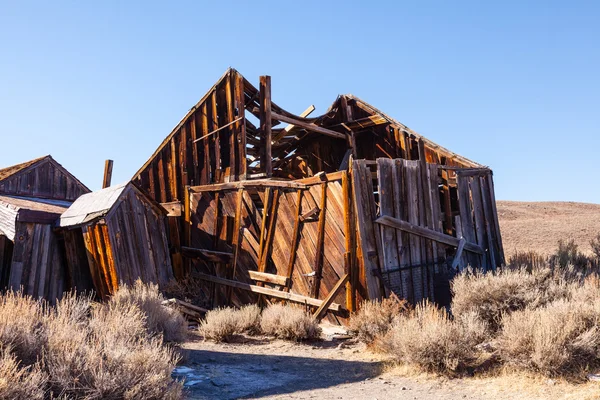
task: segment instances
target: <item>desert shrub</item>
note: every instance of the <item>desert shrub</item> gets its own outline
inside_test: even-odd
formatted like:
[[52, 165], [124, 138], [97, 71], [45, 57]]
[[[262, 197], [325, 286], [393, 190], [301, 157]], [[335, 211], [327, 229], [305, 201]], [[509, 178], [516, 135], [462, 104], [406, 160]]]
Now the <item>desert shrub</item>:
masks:
[[301, 340], [314, 339], [320, 336], [321, 330], [316, 321], [304, 309], [295, 306], [278, 304], [272, 304], [263, 311], [260, 323], [261, 330], [264, 334], [274, 336], [282, 339], [295, 340]]
[[596, 258], [596, 262], [600, 262], [600, 233], [599, 233], [590, 241], [590, 245], [593, 253]]
[[524, 252], [523, 251], [519, 252], [516, 252], [509, 256], [508, 261], [508, 266], [511, 268], [526, 269], [527, 271], [531, 271], [537, 269], [544, 268], [548, 266], [548, 257], [534, 251], [528, 251]]
[[33, 398], [138, 399], [166, 399], [181, 398], [182, 384], [171, 379], [171, 373], [178, 359], [174, 350], [162, 344], [162, 335], [148, 334], [146, 316], [137, 304], [121, 302], [95, 303], [88, 297], [78, 297], [74, 294], [68, 294], [53, 307], [48, 306], [42, 301], [35, 301], [18, 293], [10, 292], [0, 296], [0, 398]]
[[206, 313], [205, 318], [200, 324], [198, 329], [201, 335], [203, 335], [205, 339], [213, 340], [217, 342], [226, 341], [230, 340], [235, 335], [240, 333], [238, 327], [238, 320], [235, 309], [227, 307], [228, 308], [217, 308]]
[[524, 369], [531, 370], [552, 376], [561, 375], [572, 375], [591, 365], [598, 364], [598, 357], [600, 349], [600, 302], [575, 301], [562, 299], [537, 309], [528, 309], [516, 312], [506, 316], [503, 327], [498, 340], [500, 353], [505, 362]]
[[[177, 361], [177, 357], [173, 350], [163, 345], [161, 337], [150, 337], [146, 330], [145, 314], [134, 304], [97, 304], [92, 308], [90, 317], [87, 321], [74, 318], [78, 313], [60, 311], [80, 307], [61, 307], [62, 300], [47, 318], [47, 343], [44, 350], [43, 365], [49, 376], [49, 388], [54, 395], [65, 395], [70, 398], [103, 399], [168, 399], [181, 397], [181, 385], [171, 379], [171, 373]], [[71, 299], [67, 299], [67, 303], [77, 303]]]
[[260, 306], [253, 304], [243, 306], [235, 312], [236, 316], [237, 324], [237, 328], [238, 332], [243, 333], [255, 334], [260, 332], [260, 325], [261, 311]]
[[43, 320], [45, 313], [43, 304], [35, 300], [28, 296], [25, 296], [18, 292], [9, 291], [0, 297], [0, 342], [5, 346], [10, 346], [12, 349], [12, 354], [16, 356], [18, 360], [26, 365], [31, 365], [37, 361], [38, 356], [41, 352], [45, 339]]
[[446, 373], [456, 373], [461, 372], [474, 363], [478, 356], [476, 346], [482, 342], [486, 337], [487, 330], [485, 325], [475, 313], [465, 313], [455, 320], [451, 320], [444, 309], [439, 309], [430, 303], [426, 302], [416, 306], [412, 312], [399, 315], [386, 335], [376, 343], [382, 351], [391, 354], [397, 361], [407, 364], [413, 365], [428, 371]]
[[460, 317], [462, 315], [475, 312], [493, 332], [501, 328], [503, 316], [511, 312], [524, 309], [528, 307], [535, 308], [555, 300], [569, 296], [571, 291], [570, 282], [573, 278], [568, 268], [562, 271], [553, 271], [549, 266], [528, 271], [524, 268], [506, 268], [495, 273], [468, 272], [456, 276], [451, 284], [454, 297], [452, 303], [451, 308], [453, 315]]
[[121, 285], [117, 291], [110, 299], [109, 303], [120, 305], [124, 305], [135, 304], [145, 315], [145, 321], [148, 332], [153, 335], [162, 334], [165, 341], [170, 342], [180, 342], [184, 341], [187, 335], [187, 324], [180, 312], [175, 309], [162, 305], [164, 298], [160, 292], [158, 286], [153, 284], [144, 284], [139, 278], [133, 286]]
[[260, 332], [260, 327], [261, 309], [256, 305], [245, 305], [238, 309], [229, 307], [225, 308], [219, 308], [208, 312], [198, 328], [200, 333], [207, 339], [213, 340], [217, 342], [228, 341], [235, 335], [244, 334], [242, 333], [256, 334]]
[[577, 269], [582, 270], [590, 269], [596, 265], [595, 260], [580, 252], [578, 246], [573, 239], [566, 241], [561, 239], [558, 243], [558, 247], [553, 255], [552, 254], [549, 260], [551, 266], [556, 267], [565, 268], [568, 266], [572, 266]]
[[360, 341], [369, 344], [373, 343], [377, 337], [383, 336], [389, 329], [395, 317], [400, 314], [407, 311], [408, 307], [406, 302], [401, 302], [391, 299], [384, 299], [381, 301], [364, 301], [361, 305], [360, 310], [351, 316], [349, 324], [349, 330], [355, 333]]
[[44, 399], [46, 382], [47, 376], [36, 366], [30, 366], [22, 367], [16, 357], [12, 354], [9, 347], [5, 348], [0, 348], [0, 399], [29, 400], [39, 400]]

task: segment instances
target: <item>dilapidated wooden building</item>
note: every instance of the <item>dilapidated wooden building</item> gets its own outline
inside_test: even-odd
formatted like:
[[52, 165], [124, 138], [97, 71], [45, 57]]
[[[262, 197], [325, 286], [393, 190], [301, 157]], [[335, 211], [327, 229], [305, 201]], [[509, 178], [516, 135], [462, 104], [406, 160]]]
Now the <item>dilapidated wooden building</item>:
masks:
[[50, 156], [46, 156], [0, 170], [0, 288], [22, 289], [25, 294], [53, 300], [62, 296], [63, 291], [69, 287], [65, 266], [64, 252], [61, 237], [54, 232], [54, 224], [60, 216], [80, 194], [89, 192], [89, 189]]
[[315, 107], [310, 107], [299, 116], [286, 111], [271, 100], [271, 80], [269, 76], [261, 76], [257, 88], [234, 69], [230, 69], [183, 118], [133, 178], [133, 182], [155, 200], [171, 210], [168, 224], [173, 266], [177, 278], [193, 273], [205, 280], [213, 304], [252, 302], [265, 295], [315, 306], [318, 318], [328, 309], [338, 315], [354, 310], [361, 299], [376, 299], [393, 294], [417, 302], [425, 298], [434, 299], [447, 283], [452, 272], [468, 265], [486, 270], [495, 268], [505, 263], [497, 218], [491, 170], [432, 142], [353, 95], [340, 95], [323, 115], [313, 118], [308, 116]]
[[83, 195], [76, 200], [61, 216], [58, 224], [64, 237], [66, 255], [71, 287], [78, 291], [95, 291], [102, 299], [113, 293], [121, 283], [132, 285], [138, 278], [147, 283], [158, 283], [160, 287], [168, 283], [173, 277], [167, 242], [165, 220], [167, 211], [141, 191], [133, 183], [125, 183]]

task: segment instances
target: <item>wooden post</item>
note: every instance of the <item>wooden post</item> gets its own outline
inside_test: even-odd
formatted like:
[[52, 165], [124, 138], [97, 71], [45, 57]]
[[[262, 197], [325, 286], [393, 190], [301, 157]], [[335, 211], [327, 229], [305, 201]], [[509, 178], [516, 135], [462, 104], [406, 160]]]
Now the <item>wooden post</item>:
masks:
[[103, 182], [102, 188], [106, 188], [110, 186], [111, 184], [112, 173], [113, 167], [113, 160], [106, 160], [105, 163]]
[[272, 153], [271, 149], [272, 145], [271, 93], [271, 76], [260, 76], [260, 127], [262, 147], [261, 161], [261, 166], [268, 177], [272, 177]]

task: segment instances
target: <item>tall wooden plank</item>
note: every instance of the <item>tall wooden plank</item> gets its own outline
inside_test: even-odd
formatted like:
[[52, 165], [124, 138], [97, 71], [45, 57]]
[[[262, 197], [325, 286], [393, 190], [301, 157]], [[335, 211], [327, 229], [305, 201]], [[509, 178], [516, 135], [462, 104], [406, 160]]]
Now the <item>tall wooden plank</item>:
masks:
[[[386, 274], [387, 271], [397, 270], [400, 266], [397, 243], [396, 230], [388, 226], [380, 225], [379, 228], [382, 241], [385, 245], [383, 247], [383, 261], [381, 265], [382, 274], [387, 281], [389, 287], [397, 293], [404, 294], [399, 271]], [[380, 212], [380, 216], [395, 216], [394, 203], [395, 202], [393, 184], [393, 170], [394, 160], [380, 157], [377, 161], [377, 172], [379, 192]]]
[[356, 269], [356, 249], [353, 231], [354, 232], [352, 207], [351, 200], [352, 196], [351, 189], [351, 184], [349, 181], [349, 175], [348, 171], [344, 171], [342, 175], [343, 214], [344, 216], [345, 258], [345, 271], [348, 276], [348, 281], [346, 284], [346, 306], [350, 312], [356, 311], [356, 290], [358, 286], [358, 272]]
[[325, 222], [327, 202], [327, 184], [323, 183], [321, 186], [321, 195], [319, 219], [318, 226], [317, 247], [315, 263], [315, 273], [313, 291], [313, 298], [319, 298], [320, 289], [323, 272], [324, 255], [323, 251], [325, 236]]
[[300, 229], [300, 217], [302, 206], [302, 200], [303, 190], [297, 190], [296, 208], [296, 212], [294, 218], [294, 226], [293, 230], [291, 248], [290, 255], [288, 263], [287, 271], [288, 285], [284, 290], [289, 291], [292, 287], [292, 281], [294, 266], [298, 249]]
[[[374, 238], [375, 234], [375, 228], [373, 225], [373, 219], [370, 213], [370, 203], [374, 193], [370, 192], [365, 182], [371, 179], [371, 172], [366, 166], [364, 160], [354, 160], [353, 165], [352, 174], [354, 201], [356, 220], [356, 225], [358, 228], [358, 237], [362, 266], [369, 299], [374, 300], [381, 299], [381, 291], [380, 284], [374, 272], [378, 267], [377, 257], [378, 255], [376, 245]], [[363, 174], [368, 176], [363, 178]]]
[[485, 219], [483, 209], [483, 204], [481, 196], [481, 189], [479, 179], [479, 177], [475, 176], [470, 181], [470, 185], [472, 196], [472, 204], [474, 213], [475, 227], [475, 232], [478, 244], [485, 250], [485, 254], [481, 258], [481, 264], [480, 268], [485, 272], [487, 271], [488, 267], [489, 245], [488, 247], [485, 226]]
[[272, 177], [272, 140], [271, 97], [271, 76], [260, 76], [260, 116], [261, 148], [263, 152], [261, 155], [261, 167], [268, 177]]
[[[402, 230], [395, 233], [397, 239], [396, 244], [399, 260], [399, 265], [405, 269], [400, 271], [400, 275], [403, 289], [402, 296], [410, 302], [414, 302], [414, 290], [413, 285], [412, 268], [405, 268], [411, 265], [410, 250], [410, 235]], [[408, 221], [408, 212], [407, 201], [408, 197], [406, 179], [406, 162], [397, 158], [394, 162], [392, 170], [392, 179], [394, 195], [394, 211], [395, 217], [404, 221]]]
[[488, 246], [488, 249], [490, 261], [488, 265], [491, 270], [495, 271], [497, 266], [496, 260], [497, 256], [496, 238], [493, 231], [493, 220], [492, 211], [489, 198], [489, 187], [486, 178], [488, 177], [480, 176], [479, 181], [482, 196], [483, 216], [485, 223], [485, 228]]
[[[245, 118], [235, 125], [239, 127], [238, 134], [238, 140], [237, 138], [238, 145], [237, 149], [239, 158], [239, 168], [238, 172], [240, 180], [246, 180], [247, 175], [246, 142], [246, 121]], [[240, 117], [244, 117], [245, 111], [244, 79], [242, 75], [238, 73], [234, 73], [235, 87], [235, 107], [237, 111], [236, 118]]]
[[492, 210], [492, 214], [494, 217], [494, 223], [497, 240], [497, 244], [499, 249], [499, 261], [501, 265], [505, 265], [506, 263], [501, 234], [498, 218], [498, 214], [496, 205], [495, 192], [493, 180], [493, 174], [489, 173], [491, 174], [487, 177], [489, 188], [490, 203]]
[[[470, 196], [469, 177], [462, 176], [458, 173], [457, 176], [458, 198], [459, 203], [460, 217], [462, 234], [468, 242], [475, 243], [477, 241], [474, 227], [472, 211], [472, 204]], [[467, 251], [466, 255], [467, 261], [472, 268], [478, 268], [480, 263], [479, 256], [473, 254]]]
[[[419, 180], [418, 161], [405, 161], [406, 170], [407, 200], [408, 222], [415, 225], [419, 225], [419, 203], [418, 182]], [[410, 251], [412, 272], [413, 281], [412, 282], [414, 294], [414, 302], [418, 302], [425, 298], [423, 287], [423, 277], [421, 273], [422, 268], [417, 266], [422, 265], [425, 260], [423, 260], [421, 247], [422, 243], [419, 237], [411, 234], [410, 237]]]
[[[229, 149], [230, 157], [229, 155], [230, 168], [229, 181], [238, 181], [238, 155], [237, 130], [235, 126], [229, 126], [228, 130], [229, 132]], [[226, 106], [227, 116], [224, 123], [227, 124], [235, 120], [234, 107], [234, 95], [233, 90], [232, 73], [230, 73], [225, 82]]]

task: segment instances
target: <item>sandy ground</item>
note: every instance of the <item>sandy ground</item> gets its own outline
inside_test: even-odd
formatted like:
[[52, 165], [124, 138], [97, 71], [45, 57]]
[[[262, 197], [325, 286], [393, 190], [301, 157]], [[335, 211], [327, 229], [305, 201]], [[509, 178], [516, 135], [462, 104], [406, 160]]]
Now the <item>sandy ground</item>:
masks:
[[450, 379], [412, 372], [391, 366], [382, 356], [369, 352], [364, 345], [350, 342], [326, 341], [307, 343], [293, 343], [262, 338], [240, 338], [239, 343], [217, 344], [203, 341], [197, 336], [184, 345], [187, 360], [177, 369], [178, 377], [186, 380], [185, 386], [189, 399], [235, 399], [239, 398], [274, 399], [437, 399], [445, 400], [472, 399], [600, 399], [600, 383], [590, 383], [577, 385], [540, 378], [536, 379], [513, 375], [496, 378], [472, 378]]
[[583, 252], [592, 252], [588, 242], [600, 232], [600, 204], [595, 204], [568, 202], [530, 202], [498, 201], [497, 205], [499, 220], [505, 253], [507, 257], [517, 251], [526, 251], [533, 250], [545, 254], [550, 254], [555, 251], [559, 239], [569, 239], [573, 238]]

